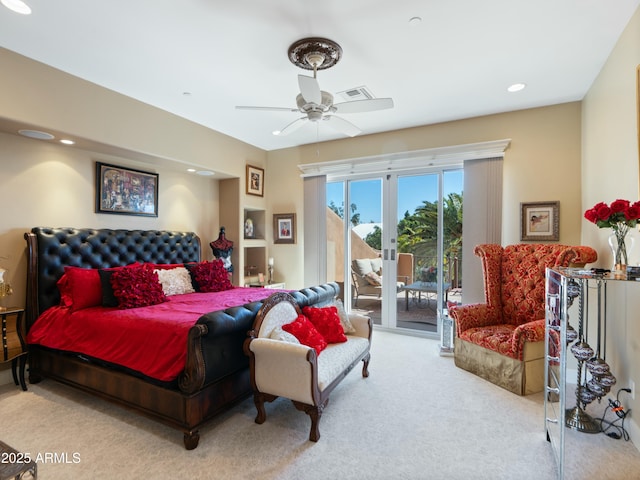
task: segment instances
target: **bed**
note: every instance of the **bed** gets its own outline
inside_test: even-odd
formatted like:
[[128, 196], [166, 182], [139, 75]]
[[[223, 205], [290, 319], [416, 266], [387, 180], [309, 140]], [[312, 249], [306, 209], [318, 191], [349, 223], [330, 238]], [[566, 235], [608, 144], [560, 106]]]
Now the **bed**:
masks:
[[[236, 288], [238, 296], [231, 298], [227, 296], [236, 292], [194, 293], [171, 296], [167, 302], [126, 312], [117, 308], [89, 307], [80, 309], [57, 323], [49, 318], [50, 314], [64, 304], [65, 296], [60, 294], [58, 283], [66, 272], [74, 268], [104, 271], [127, 265], [151, 265], [158, 267], [201, 263], [201, 247], [199, 238], [191, 232], [94, 229], [36, 227], [25, 234], [28, 259], [26, 317], [29, 345], [29, 382], [34, 383], [49, 378], [104, 398], [181, 430], [184, 435], [184, 445], [189, 450], [198, 447], [200, 425], [252, 394], [249, 376], [248, 359], [242, 351], [242, 344], [264, 299], [274, 290], [250, 288]], [[112, 319], [118, 333], [117, 319], [121, 316], [136, 325], [137, 333], [133, 333], [123, 325], [120, 338], [160, 336], [160, 328], [155, 323], [135, 317], [146, 308], [162, 311], [164, 317], [170, 318], [175, 308], [176, 318], [188, 311], [193, 318], [185, 317], [178, 330], [165, 338], [164, 345], [179, 344], [182, 349], [171, 364], [174, 371], [164, 377], [165, 367], [156, 368], [167, 349], [162, 346], [162, 355], [147, 352], [137, 356], [146, 360], [146, 366], [121, 362], [117, 350], [112, 357], [89, 353], [81, 347], [69, 347], [64, 343], [67, 332], [58, 335], [60, 343], [47, 344], [43, 322], [50, 321], [50, 331], [57, 331], [72, 320], [84, 322], [98, 321], [102, 318]], [[337, 296], [337, 286], [327, 285], [294, 292], [300, 302], [311, 304]], [[210, 310], [201, 311], [204, 295], [223, 297], [222, 303], [212, 301]], [[111, 336], [103, 345], [118, 345]], [[187, 299], [200, 298], [197, 308]]]

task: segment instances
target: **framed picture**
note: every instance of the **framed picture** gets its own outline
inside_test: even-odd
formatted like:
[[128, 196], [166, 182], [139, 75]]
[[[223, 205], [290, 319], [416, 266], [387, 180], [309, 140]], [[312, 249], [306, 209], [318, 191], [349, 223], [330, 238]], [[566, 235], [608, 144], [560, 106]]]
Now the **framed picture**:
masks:
[[279, 244], [295, 244], [295, 229], [296, 231], [295, 217], [295, 213], [290, 213], [286, 214], [274, 214], [274, 243]]
[[546, 202], [521, 203], [521, 240], [526, 241], [559, 241], [559, 201]]
[[158, 174], [96, 162], [96, 213], [104, 213], [137, 215], [158, 217]]
[[264, 186], [264, 169], [248, 165], [247, 164], [246, 169], [246, 193], [252, 195], [263, 196]]

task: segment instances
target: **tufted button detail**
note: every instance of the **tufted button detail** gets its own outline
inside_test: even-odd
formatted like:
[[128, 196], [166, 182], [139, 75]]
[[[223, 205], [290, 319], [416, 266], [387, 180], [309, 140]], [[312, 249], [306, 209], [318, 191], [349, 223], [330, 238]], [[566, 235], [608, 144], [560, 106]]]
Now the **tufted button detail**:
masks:
[[199, 237], [192, 232], [125, 230], [36, 227], [31, 231], [36, 237], [37, 247], [39, 286], [38, 297], [40, 313], [51, 306], [59, 303], [59, 292], [56, 283], [63, 273], [65, 265], [87, 268], [105, 268], [139, 262], [168, 263], [178, 263], [199, 261], [201, 249]]

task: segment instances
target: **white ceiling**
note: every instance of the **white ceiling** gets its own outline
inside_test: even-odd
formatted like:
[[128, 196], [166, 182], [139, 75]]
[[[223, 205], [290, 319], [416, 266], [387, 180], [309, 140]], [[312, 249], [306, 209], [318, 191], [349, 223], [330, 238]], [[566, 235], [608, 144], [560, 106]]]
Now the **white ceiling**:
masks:
[[[294, 41], [311, 36], [325, 37], [340, 43], [344, 56], [334, 68], [317, 72], [321, 89], [334, 93], [364, 85], [377, 97], [393, 97], [396, 106], [391, 110], [343, 115], [367, 134], [583, 99], [638, 5], [640, 0], [400, 0], [233, 0], [25, 0], [34, 12], [25, 17], [0, 6], [0, 46], [173, 113], [266, 150], [270, 150], [345, 137], [324, 122], [311, 123], [285, 137], [271, 134], [302, 115], [297, 113], [235, 110], [236, 105], [295, 107], [298, 74], [310, 74], [288, 62], [287, 49]], [[525, 82], [528, 88], [518, 93], [508, 93], [505, 88], [516, 82]], [[417, 15], [423, 21], [411, 26], [409, 20]]]

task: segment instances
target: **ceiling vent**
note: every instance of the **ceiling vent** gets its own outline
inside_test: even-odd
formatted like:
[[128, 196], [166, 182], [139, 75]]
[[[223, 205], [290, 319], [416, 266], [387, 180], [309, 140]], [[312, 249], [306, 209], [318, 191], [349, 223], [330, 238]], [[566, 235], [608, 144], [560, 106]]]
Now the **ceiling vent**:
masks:
[[346, 101], [369, 100], [375, 98], [373, 94], [364, 86], [360, 86], [343, 91], [336, 94], [339, 95]]

